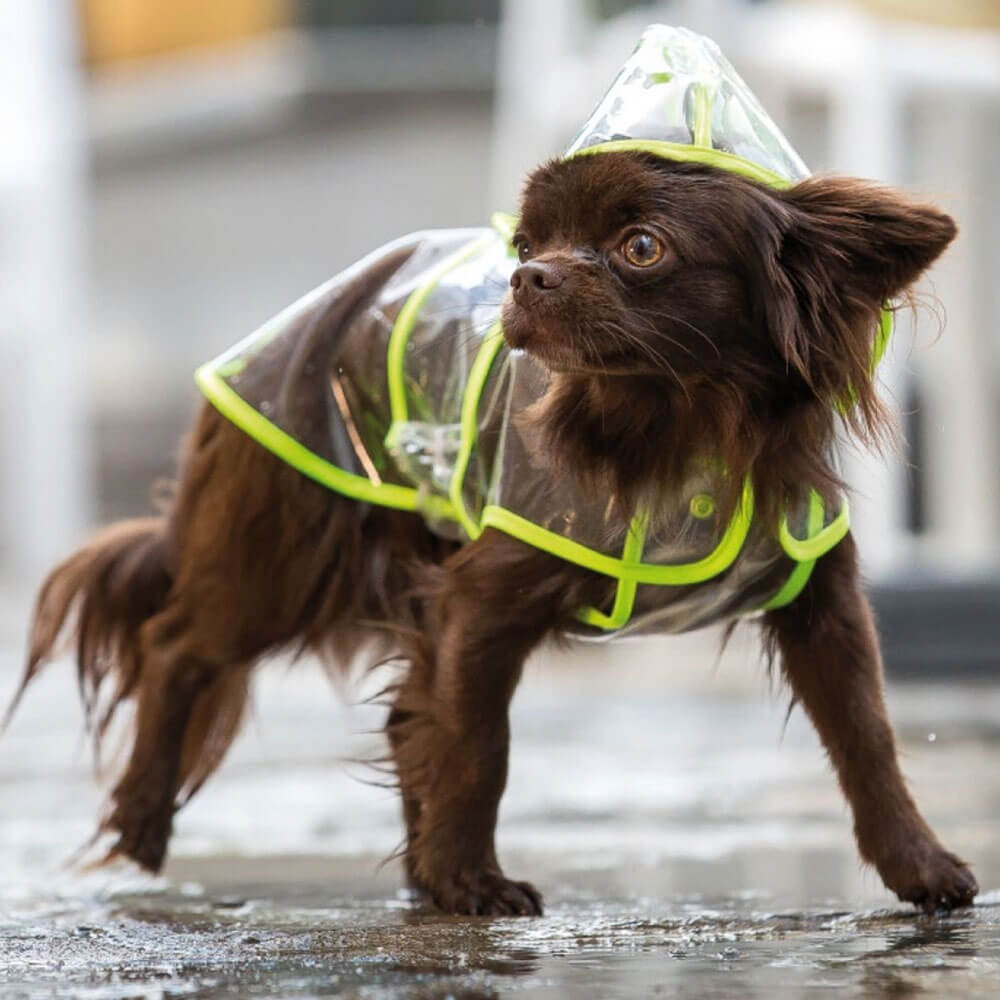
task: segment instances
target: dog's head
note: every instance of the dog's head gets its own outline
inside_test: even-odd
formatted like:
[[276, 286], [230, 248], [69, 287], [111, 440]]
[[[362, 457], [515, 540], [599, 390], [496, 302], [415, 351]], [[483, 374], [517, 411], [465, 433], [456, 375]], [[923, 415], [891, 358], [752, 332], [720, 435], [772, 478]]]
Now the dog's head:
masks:
[[729, 400], [729, 423], [737, 427], [746, 453], [736, 466], [750, 469], [762, 444], [748, 444], [747, 423], [755, 421], [758, 440], [793, 413], [813, 430], [812, 449], [821, 448], [839, 404], [861, 438], [878, 438], [885, 420], [872, 380], [873, 347], [882, 304], [903, 292], [952, 240], [957, 229], [948, 215], [887, 189], [853, 179], [812, 178], [780, 191], [707, 166], [677, 163], [642, 153], [605, 153], [552, 162], [536, 170], [528, 180], [514, 243], [519, 259], [503, 309], [503, 327], [509, 345], [524, 349], [564, 382], [617, 385], [616, 396], [634, 399], [660, 396], [677, 401], [675, 415], [697, 398]]

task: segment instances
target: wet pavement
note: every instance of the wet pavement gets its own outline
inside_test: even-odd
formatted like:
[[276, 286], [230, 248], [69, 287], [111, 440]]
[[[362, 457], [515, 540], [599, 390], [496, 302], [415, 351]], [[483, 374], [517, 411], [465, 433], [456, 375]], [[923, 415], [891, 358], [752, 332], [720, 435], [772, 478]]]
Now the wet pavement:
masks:
[[[945, 917], [923, 917], [897, 908], [848, 910], [845, 903], [808, 906], [766, 891], [677, 893], [659, 868], [629, 870], [634, 891], [624, 891], [618, 871], [564, 871], [536, 864], [524, 866], [550, 885], [548, 915], [537, 919], [457, 919], [421, 913], [370, 878], [358, 880], [356, 866], [299, 859], [267, 880], [250, 874], [254, 865], [218, 866], [226, 875], [222, 886], [207, 878], [137, 895], [124, 892], [110, 898], [53, 901], [21, 918], [14, 905], [2, 924], [5, 940], [4, 996], [169, 997], [557, 997], [719, 996], [753, 998], [837, 995], [844, 996], [996, 996], [1000, 979], [1000, 894], [994, 893], [970, 911]], [[817, 853], [811, 862], [822, 865], [832, 859]]]
[[[260, 679], [254, 716], [223, 770], [179, 817], [172, 858], [163, 877], [153, 880], [122, 869], [87, 873], [64, 862], [87, 837], [101, 800], [93, 787], [68, 663], [42, 679], [0, 747], [0, 997], [226, 997], [648, 997], [997, 996], [1000, 990], [1000, 685], [892, 686], [889, 695], [913, 789], [943, 841], [972, 862], [984, 891], [975, 908], [948, 916], [924, 917], [895, 902], [856, 860], [848, 818], [817, 742], [799, 713], [783, 728], [786, 704], [739, 645], [715, 672], [704, 638], [664, 644], [626, 644], [543, 659], [529, 670], [515, 705], [511, 773], [499, 830], [500, 854], [511, 876], [532, 879], [547, 896], [542, 919], [456, 919], [425, 912], [401, 892], [398, 868], [378, 864], [396, 846], [400, 831], [393, 794], [364, 783], [366, 770], [347, 761], [377, 750], [377, 712], [339, 702], [316, 670], [272, 668]], [[13, 663], [6, 657], [0, 682], [13, 683]]]

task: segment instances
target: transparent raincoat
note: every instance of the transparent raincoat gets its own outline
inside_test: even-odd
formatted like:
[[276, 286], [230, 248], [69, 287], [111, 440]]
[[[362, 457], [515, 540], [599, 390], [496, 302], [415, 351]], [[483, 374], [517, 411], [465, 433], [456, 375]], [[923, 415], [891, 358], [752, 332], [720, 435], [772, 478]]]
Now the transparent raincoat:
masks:
[[[493, 228], [421, 232], [394, 242], [310, 293], [196, 373], [203, 392], [222, 413], [274, 453], [322, 484], [356, 500], [422, 514], [431, 530], [456, 540], [471, 540], [489, 526], [612, 579], [615, 586], [607, 607], [580, 609], [581, 632], [592, 635], [639, 631], [676, 632], [791, 602], [806, 583], [814, 561], [840, 541], [849, 529], [846, 500], [827, 506], [807, 484], [776, 527], [755, 519], [750, 484], [728, 524], [718, 516], [713, 498], [723, 473], [710, 464], [662, 509], [641, 512], [630, 521], [584, 494], [569, 476], [558, 477], [518, 416], [545, 392], [548, 375], [536, 361], [505, 346], [499, 322], [500, 305], [516, 263], [507, 218], [497, 216]], [[714, 44], [686, 29], [651, 26], [566, 155], [641, 149], [670, 159], [703, 162], [778, 187], [809, 175], [803, 163]], [[342, 328], [322, 322], [353, 278], [381, 267], [394, 255], [403, 261], [378, 288], [367, 307]], [[875, 339], [876, 362], [889, 333], [887, 315]]]

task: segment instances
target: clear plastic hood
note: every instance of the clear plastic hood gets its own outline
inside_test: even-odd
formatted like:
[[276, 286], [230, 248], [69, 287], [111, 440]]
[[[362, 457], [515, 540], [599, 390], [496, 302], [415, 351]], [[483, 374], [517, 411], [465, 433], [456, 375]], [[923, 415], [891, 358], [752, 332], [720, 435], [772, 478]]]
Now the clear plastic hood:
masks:
[[607, 143], [628, 140], [648, 140], [697, 149], [713, 150], [745, 159], [784, 180], [794, 182], [810, 175], [806, 165], [714, 42], [688, 29], [657, 24], [648, 27], [606, 94], [568, 148], [567, 156]]

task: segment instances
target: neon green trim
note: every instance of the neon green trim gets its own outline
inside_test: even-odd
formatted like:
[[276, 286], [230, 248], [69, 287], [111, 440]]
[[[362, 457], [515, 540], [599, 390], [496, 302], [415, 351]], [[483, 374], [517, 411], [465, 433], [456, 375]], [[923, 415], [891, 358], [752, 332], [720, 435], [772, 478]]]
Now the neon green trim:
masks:
[[[880, 315], [879, 325], [875, 333], [873, 344], [872, 356], [868, 373], [873, 376], [887, 349], [894, 327], [894, 321], [891, 309], [887, 306], [883, 306]], [[849, 385], [846, 398], [838, 401], [836, 405], [839, 413], [843, 414], [857, 402], [857, 394], [853, 386]]]
[[484, 509], [481, 523], [483, 528], [493, 527], [558, 557], [598, 573], [618, 579], [624, 579], [622, 560], [595, 551], [584, 545], [550, 531], [519, 515], [499, 506], [487, 505]]
[[234, 376], [242, 374], [247, 365], [247, 359], [244, 357], [237, 357], [216, 367], [215, 370], [218, 375], [224, 378], [230, 378]]
[[638, 583], [634, 581], [619, 580], [617, 585], [615, 600], [610, 614], [605, 614], [596, 608], [590, 607], [581, 608], [575, 615], [578, 620], [585, 624], [608, 631], [618, 630], [628, 623], [632, 615]]
[[499, 319], [487, 333], [472, 365], [462, 404], [461, 421], [461, 443], [450, 485], [449, 493], [452, 506], [462, 526], [472, 540], [481, 534], [483, 526], [474, 521], [466, 508], [463, 491], [464, 481], [471, 455], [478, 436], [478, 409], [483, 387], [487, 379], [494, 360], [503, 343], [502, 331]]
[[810, 537], [801, 540], [794, 537], [788, 528], [787, 517], [783, 518], [779, 526], [779, 540], [787, 555], [799, 562], [814, 560], [829, 551], [845, 537], [850, 527], [849, 504], [845, 496], [840, 512], [831, 523], [814, 535], [811, 532], [811, 519], [813, 508], [812, 490], [810, 500]]
[[894, 318], [891, 309], [884, 306], [881, 311], [879, 328], [876, 333], [874, 341], [871, 365], [871, 370], [873, 374], [884, 356], [893, 332], [894, 324]]
[[[797, 598], [810, 579], [815, 563], [815, 558], [797, 563], [782, 587], [771, 599], [762, 606], [761, 610], [773, 610], [790, 604]], [[811, 491], [810, 496], [807, 526], [807, 534], [811, 537], [821, 531], [825, 513], [822, 499], [816, 491]], [[784, 524], [787, 525], [787, 517]]]
[[445, 498], [418, 490], [417, 494], [418, 512], [433, 517], [446, 520], [454, 521], [458, 520], [457, 514], [449, 500]]
[[[577, 619], [589, 625], [606, 630], [616, 630], [624, 626], [630, 619], [633, 611], [637, 587], [635, 580], [620, 580], [617, 585], [615, 599], [610, 614], [605, 614], [597, 609], [590, 607], [580, 609], [576, 614]], [[638, 515], [632, 519], [626, 537], [622, 554], [623, 563], [638, 565], [641, 561], [648, 521], [647, 517]]]
[[516, 230], [517, 226], [518, 217], [511, 213], [500, 211], [495, 211], [490, 217], [490, 223], [498, 234], [509, 244]]
[[807, 584], [815, 565], [815, 559], [800, 563], [797, 563], [780, 590], [768, 601], [759, 608], [763, 611], [774, 610], [787, 606], [796, 599]]
[[693, 142], [695, 146], [712, 149], [712, 125], [711, 118], [712, 104], [710, 91], [705, 84], [698, 84], [694, 92], [695, 109], [693, 132]]
[[585, 155], [620, 152], [644, 152], [680, 162], [692, 162], [701, 163], [734, 173], [773, 187], [783, 189], [791, 187], [794, 182], [747, 159], [716, 149], [658, 140], [624, 139], [608, 141], [582, 148], [570, 154], [567, 158]]
[[428, 297], [447, 273], [464, 263], [494, 241], [495, 235], [491, 233], [474, 240], [440, 262], [431, 272], [426, 281], [410, 295], [398, 315], [390, 335], [387, 354], [387, 377], [391, 417], [393, 422], [405, 422], [408, 418], [404, 365], [405, 351], [416, 320]]
[[364, 477], [347, 471], [318, 456], [268, 420], [226, 383], [209, 362], [196, 370], [195, 379], [202, 392], [221, 414], [276, 456], [318, 483], [355, 500], [412, 512], [423, 512], [455, 520], [456, 516], [450, 504], [442, 498], [424, 495], [414, 488], [388, 483], [377, 484]]
[[744, 487], [742, 500], [716, 549], [703, 559], [683, 565], [658, 565], [643, 563], [630, 564], [621, 559], [599, 553], [584, 545], [544, 528], [521, 516], [495, 505], [487, 505], [482, 513], [481, 527], [495, 527], [553, 555], [593, 571], [622, 580], [632, 580], [641, 584], [684, 585], [700, 583], [720, 573], [731, 565], [741, 550], [753, 519], [753, 491], [748, 481]]

